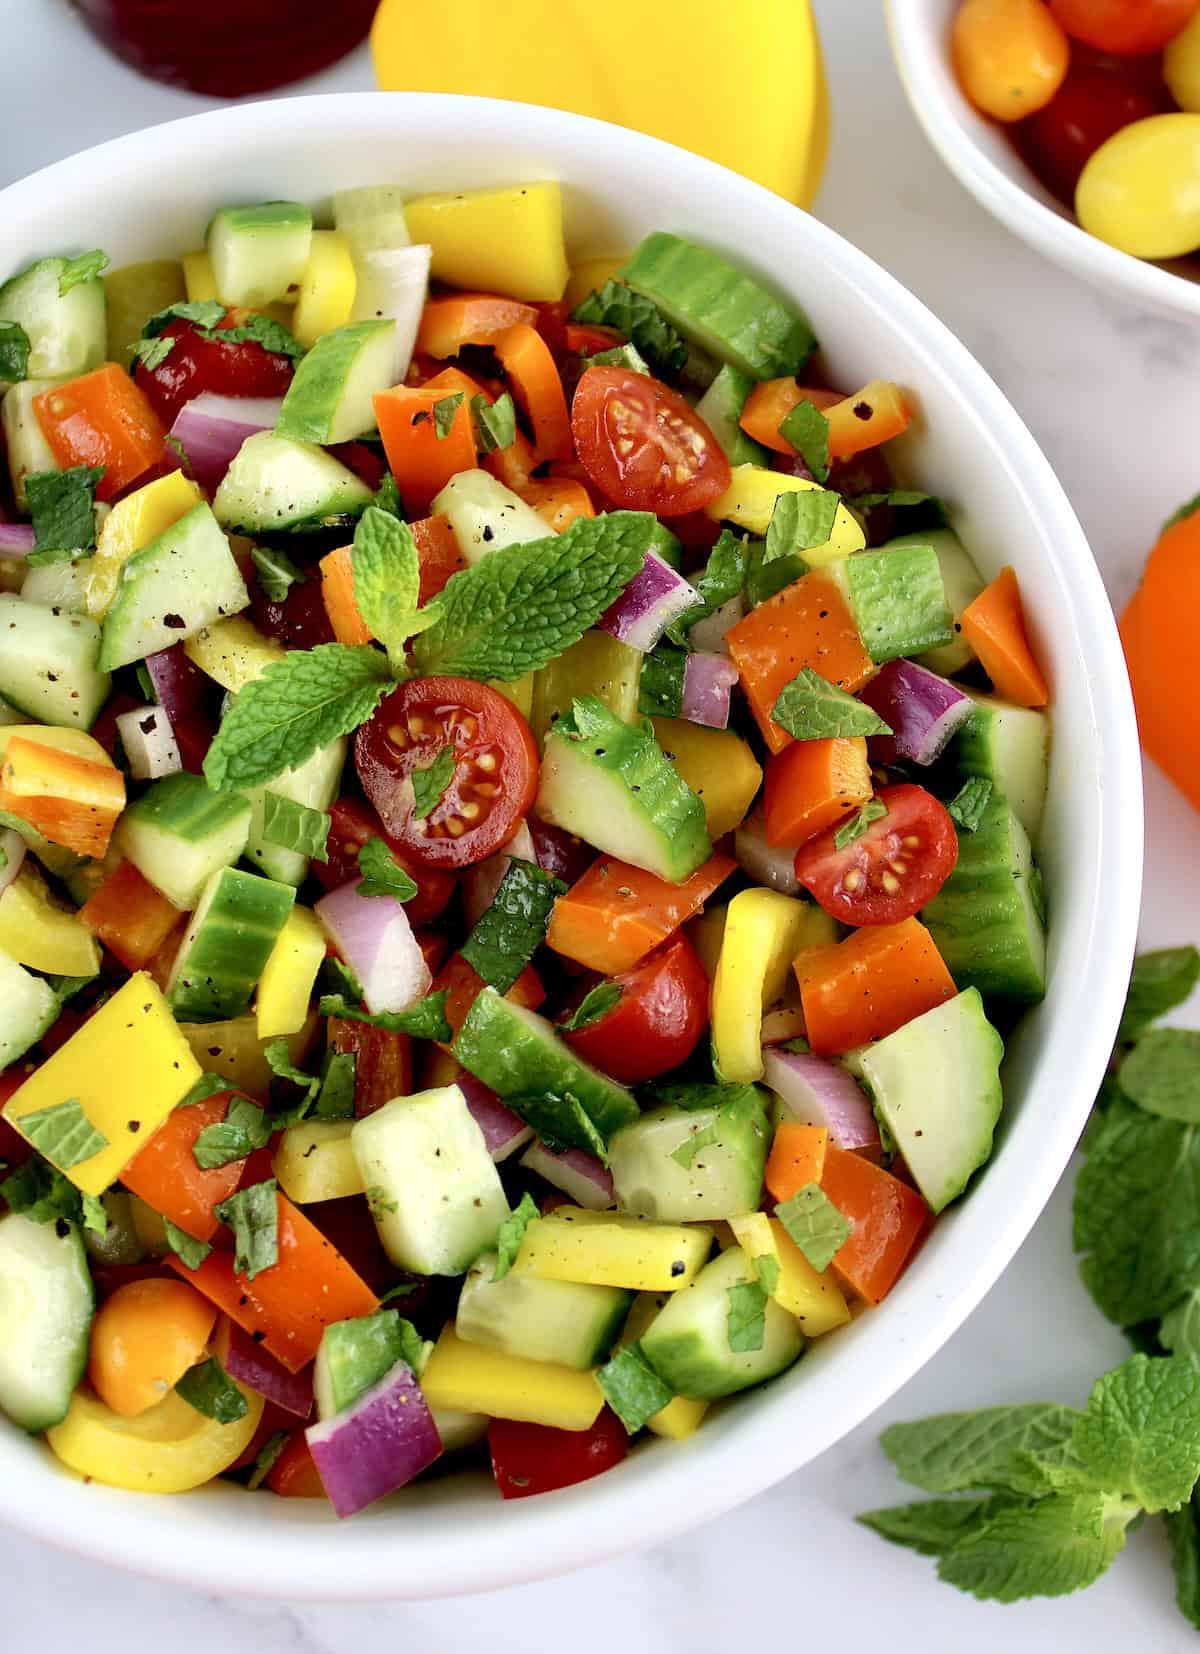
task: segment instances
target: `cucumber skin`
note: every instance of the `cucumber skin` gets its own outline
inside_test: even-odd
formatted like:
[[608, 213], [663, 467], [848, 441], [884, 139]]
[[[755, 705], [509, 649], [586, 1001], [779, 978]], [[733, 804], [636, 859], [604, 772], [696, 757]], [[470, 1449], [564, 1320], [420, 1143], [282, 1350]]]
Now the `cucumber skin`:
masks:
[[806, 1343], [793, 1317], [768, 1297], [764, 1310], [764, 1339], [760, 1351], [732, 1352], [727, 1345], [728, 1288], [757, 1279], [748, 1260], [736, 1246], [708, 1263], [693, 1282], [670, 1296], [666, 1304], [642, 1336], [641, 1346], [648, 1361], [677, 1394], [693, 1399], [716, 1400], [761, 1383], [787, 1369], [803, 1352]]
[[[255, 206], [220, 209], [209, 223], [206, 240], [219, 296], [225, 305], [256, 307], [284, 299], [290, 288], [301, 280], [311, 245], [312, 217], [310, 210], [299, 203], [280, 201]], [[269, 271], [270, 279], [263, 281], [264, 270]]]
[[227, 866], [211, 876], [176, 959], [167, 993], [168, 1003], [179, 1020], [193, 1022], [218, 1021], [235, 1017], [243, 1011], [295, 902], [294, 887]]
[[[394, 338], [396, 323], [388, 318], [351, 323], [319, 338], [301, 361], [286, 393], [276, 422], [275, 435], [295, 441], [326, 444], [350, 440], [366, 433], [372, 425], [354, 421], [354, 429], [340, 429], [345, 414], [342, 405], [350, 379], [361, 365], [365, 355], [385, 333]], [[387, 390], [387, 374], [382, 374], [375, 389]]]
[[854, 554], [839, 566], [839, 577], [844, 581], [853, 614], [867, 652], [875, 664], [920, 654], [953, 641], [953, 624], [935, 551], [926, 544]]
[[768, 468], [770, 456], [765, 448], [742, 430], [739, 423], [740, 417], [755, 382], [750, 376], [726, 363], [696, 405], [696, 412], [709, 426], [722, 448], [731, 467], [747, 464]]
[[758, 1210], [769, 1143], [768, 1123], [765, 1105], [746, 1122], [718, 1131], [717, 1140], [699, 1151], [686, 1168], [671, 1158], [671, 1152], [685, 1142], [692, 1127], [692, 1135], [714, 1123], [719, 1112], [717, 1106], [694, 1110], [668, 1106], [644, 1112], [639, 1119], [615, 1134], [609, 1145], [611, 1167], [619, 1210], [661, 1222], [718, 1221]]
[[[45, 1252], [44, 1272], [39, 1269], [41, 1292], [28, 1295], [43, 1320], [36, 1346], [22, 1351], [16, 1329], [7, 1326], [0, 1336], [0, 1408], [21, 1428], [35, 1435], [61, 1422], [69, 1408], [73, 1392], [84, 1376], [88, 1360], [90, 1331], [94, 1310], [94, 1290], [80, 1233], [75, 1225], [68, 1225], [68, 1234], [60, 1235], [57, 1224], [41, 1225], [13, 1212], [0, 1220], [0, 1322], [6, 1321], [3, 1281], [15, 1277], [13, 1254], [31, 1254], [35, 1249]], [[44, 1324], [48, 1310], [62, 1310], [62, 1294], [44, 1288], [61, 1284], [78, 1294], [76, 1324], [65, 1332], [48, 1329]], [[51, 1355], [57, 1358], [61, 1371], [51, 1376], [45, 1396], [39, 1403], [17, 1391], [27, 1387], [38, 1355], [44, 1361]], [[53, 1282], [44, 1278], [53, 1267]], [[14, 1370], [11, 1375], [5, 1369], [10, 1362]], [[62, 1256], [50, 1257], [56, 1249]]]
[[[182, 910], [192, 909], [206, 880], [223, 865], [232, 865], [245, 849], [251, 821], [251, 805], [237, 794], [212, 791], [200, 777], [183, 771], [152, 784], [140, 798], [127, 807], [117, 831], [122, 850], [143, 875]], [[186, 868], [181, 860], [190, 849], [193, 865]], [[210, 854], [201, 854], [207, 844]]]

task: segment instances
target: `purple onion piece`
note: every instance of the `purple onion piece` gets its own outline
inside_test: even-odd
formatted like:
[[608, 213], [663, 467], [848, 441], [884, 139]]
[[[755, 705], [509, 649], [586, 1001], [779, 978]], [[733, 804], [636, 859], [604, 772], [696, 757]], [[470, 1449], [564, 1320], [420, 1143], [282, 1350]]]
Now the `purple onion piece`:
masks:
[[764, 1081], [780, 1099], [786, 1117], [799, 1123], [828, 1128], [832, 1142], [839, 1148], [853, 1150], [877, 1146], [879, 1142], [878, 1127], [869, 1101], [848, 1070], [813, 1054], [785, 1052], [767, 1048], [764, 1052]]
[[297, 1418], [307, 1420], [312, 1416], [314, 1404], [311, 1364], [295, 1374], [289, 1371], [246, 1331], [226, 1318], [224, 1325], [226, 1329], [218, 1348], [219, 1359], [230, 1376]]
[[348, 1409], [307, 1429], [306, 1440], [337, 1517], [347, 1518], [412, 1481], [442, 1454], [442, 1443], [422, 1391], [408, 1364], [400, 1361]]
[[370, 1012], [408, 1010], [431, 989], [432, 978], [403, 906], [392, 896], [367, 897], [359, 894], [355, 879], [323, 897], [315, 905], [315, 912], [344, 960], [362, 983], [365, 1001]]
[[589, 869], [596, 859], [596, 851], [577, 836], [543, 821], [535, 816], [530, 816], [527, 823], [534, 846], [537, 865], [572, 886]]
[[680, 715], [685, 719], [707, 727], [726, 729], [729, 723], [731, 690], [738, 681], [738, 670], [726, 656], [721, 654], [691, 653], [685, 662]]
[[182, 449], [194, 478], [208, 493], [214, 493], [244, 442], [251, 436], [274, 427], [282, 404], [281, 398], [234, 398], [205, 393], [184, 404], [175, 418], [170, 434]]
[[532, 1140], [534, 1134], [531, 1128], [503, 1103], [497, 1095], [467, 1071], [463, 1070], [455, 1080], [465, 1100], [468, 1110], [483, 1134], [488, 1153], [497, 1164]]
[[27, 852], [26, 843], [14, 829], [6, 828], [0, 831], [0, 852], [5, 858], [4, 863], [0, 870], [0, 894], [13, 883], [20, 871]]
[[891, 736], [871, 736], [868, 750], [873, 761], [886, 765], [905, 759], [926, 766], [936, 760], [954, 734], [975, 709], [972, 699], [954, 684], [910, 660], [900, 659], [887, 663], [875, 677], [859, 691], [859, 698], [873, 709], [893, 731]]
[[538, 1141], [527, 1150], [520, 1163], [568, 1196], [578, 1206], [592, 1210], [606, 1210], [615, 1204], [615, 1190], [611, 1173], [596, 1157], [573, 1147], [557, 1154]]
[[598, 627], [633, 648], [647, 653], [659, 641], [668, 624], [679, 615], [703, 601], [696, 590], [655, 552], [649, 551], [642, 568], [632, 579], [624, 591], [597, 622]]
[[34, 550], [35, 544], [34, 530], [31, 525], [22, 523], [0, 523], [0, 559], [9, 560], [17, 560], [25, 557]]
[[514, 857], [537, 864], [535, 846], [526, 822], [522, 821], [509, 841], [485, 860], [467, 869], [462, 880], [464, 918], [469, 926], [474, 926], [485, 911], [490, 907]]

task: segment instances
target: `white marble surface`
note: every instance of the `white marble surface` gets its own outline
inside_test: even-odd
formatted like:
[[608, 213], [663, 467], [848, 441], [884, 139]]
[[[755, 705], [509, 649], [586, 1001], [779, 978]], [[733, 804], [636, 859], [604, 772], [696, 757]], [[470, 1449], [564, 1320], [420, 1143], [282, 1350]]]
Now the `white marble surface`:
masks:
[[[1098, 1317], [1078, 1282], [1070, 1250], [1069, 1177], [1002, 1282], [936, 1360], [876, 1418], [820, 1461], [737, 1512], [666, 1547], [558, 1581], [451, 1602], [390, 1608], [302, 1607], [233, 1601], [220, 1595], [220, 1580], [193, 1594], [112, 1573], [4, 1531], [0, 1535], [1, 1646], [113, 1654], [169, 1646], [181, 1654], [224, 1648], [270, 1654], [335, 1654], [402, 1643], [428, 1654], [569, 1644], [576, 1654], [599, 1654], [616, 1644], [632, 1654], [718, 1654], [765, 1643], [868, 1648], [882, 1631], [897, 1654], [1000, 1654], [1018, 1644], [1029, 1654], [1070, 1649], [1182, 1651], [1194, 1638], [1173, 1608], [1166, 1552], [1155, 1526], [1139, 1532], [1106, 1579], [1078, 1598], [1002, 1609], [977, 1604], [936, 1583], [930, 1564], [886, 1546], [852, 1524], [852, 1513], [902, 1496], [874, 1442], [883, 1423], [935, 1410], [1041, 1397], [1081, 1401], [1094, 1377], [1125, 1354], [1123, 1340]], [[1115, 604], [1125, 600], [1162, 518], [1200, 487], [1196, 436], [1200, 334], [1101, 297], [1039, 259], [991, 221], [941, 167], [910, 116], [890, 62], [879, 8], [867, 0], [816, 0], [832, 81], [836, 136], [819, 215], [890, 268], [957, 330], [1017, 405], [1058, 470], [1087, 528]], [[120, 132], [205, 106], [202, 101], [146, 84], [91, 50], [59, 0], [0, 0], [0, 183]], [[1200, 938], [1200, 822], [1158, 773], [1147, 773], [1149, 830], [1142, 941], [1159, 945]], [[317, 82], [323, 90], [367, 87], [370, 70], [362, 53]], [[0, 1510], [15, 1509], [20, 1491], [3, 1489]], [[169, 179], [149, 179], [148, 191], [171, 187]]]

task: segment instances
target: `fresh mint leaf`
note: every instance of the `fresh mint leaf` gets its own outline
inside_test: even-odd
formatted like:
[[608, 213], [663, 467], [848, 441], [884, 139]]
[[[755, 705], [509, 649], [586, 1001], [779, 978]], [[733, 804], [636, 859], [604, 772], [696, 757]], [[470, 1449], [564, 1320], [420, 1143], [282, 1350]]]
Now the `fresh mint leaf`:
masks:
[[426, 819], [441, 802], [453, 778], [457, 760], [453, 746], [447, 745], [441, 748], [429, 764], [415, 768], [410, 773], [414, 796], [414, 817], [419, 820]]
[[958, 827], [967, 832], [976, 831], [988, 806], [993, 789], [993, 783], [985, 777], [970, 777], [947, 806], [947, 812]]
[[747, 539], [725, 528], [710, 552], [704, 571], [697, 577], [691, 578], [691, 583], [702, 599], [702, 603], [686, 611], [668, 626], [665, 635], [669, 641], [681, 646], [686, 643], [688, 633], [694, 624], [742, 594], [747, 572]]
[[190, 322], [203, 331], [212, 331], [225, 318], [225, 306], [216, 300], [200, 301], [180, 301], [151, 316], [142, 326], [142, 339], [156, 338], [174, 321], [178, 320]]
[[364, 998], [363, 986], [349, 966], [335, 956], [327, 955], [320, 968], [319, 979], [322, 992], [332, 996], [336, 996], [359, 1006]]
[[802, 555], [804, 551], [826, 545], [831, 538], [840, 498], [835, 492], [815, 489], [783, 493], [778, 496], [768, 528], [763, 551], [763, 564], [771, 564], [782, 558]]
[[74, 466], [64, 471], [32, 474], [25, 478], [26, 495], [35, 533], [35, 549], [32, 558], [44, 553], [55, 553], [55, 560], [67, 560], [87, 554], [96, 544], [94, 508], [96, 486], [104, 474], [104, 467]]
[[688, 651], [664, 640], [643, 657], [638, 682], [638, 712], [644, 716], [679, 717], [682, 709], [684, 680], [688, 658]]
[[880, 800], [870, 800], [854, 817], [835, 832], [834, 840], [835, 848], [841, 851], [864, 836], [873, 822], [883, 819], [887, 814], [887, 807]]
[[948, 526], [948, 516], [944, 502], [936, 496], [917, 490], [895, 489], [886, 491], [868, 492], [850, 498], [848, 504], [862, 516], [867, 517], [876, 509], [886, 506], [893, 515], [892, 534], [921, 529]]
[[262, 1486], [270, 1472], [288, 1444], [289, 1437], [286, 1431], [276, 1431], [269, 1437], [256, 1457], [252, 1472], [245, 1485], [249, 1491], [255, 1491]]
[[101, 1198], [81, 1191], [81, 1215], [83, 1227], [88, 1231], [102, 1237], [107, 1234], [109, 1223], [108, 1212]]
[[73, 1098], [24, 1115], [20, 1118], [20, 1133], [33, 1147], [60, 1170], [65, 1172], [97, 1155], [108, 1146], [108, 1138], [91, 1124], [78, 1099]]
[[567, 891], [566, 883], [529, 862], [513, 856], [489, 907], [478, 920], [459, 953], [485, 982], [504, 995], [514, 984], [544, 940], [556, 898]]
[[1056, 1494], [1031, 1502], [1001, 1497], [995, 1500], [939, 1560], [938, 1577], [981, 1600], [1012, 1602], [1034, 1596], [1061, 1596], [1089, 1585], [1102, 1575], [1124, 1545], [1126, 1529], [1138, 1510], [1101, 1494]]
[[615, 366], [624, 368], [632, 372], [652, 377], [650, 367], [633, 344], [627, 343], [582, 358], [583, 369], [602, 366]]
[[453, 1031], [445, 1017], [446, 989], [430, 994], [408, 1010], [400, 1012], [367, 1013], [338, 995], [324, 995], [319, 1002], [319, 1014], [363, 1023], [414, 1037], [447, 1043], [453, 1038]]
[[727, 1289], [728, 1307], [726, 1321], [726, 1331], [728, 1347], [732, 1353], [750, 1353], [761, 1349], [764, 1341], [767, 1294], [756, 1280], [735, 1284]]
[[398, 1203], [394, 1200], [389, 1198], [387, 1192], [381, 1184], [371, 1184], [365, 1189], [364, 1193], [371, 1215], [377, 1222], [385, 1216], [393, 1214], [398, 1210]]
[[495, 550], [474, 566], [453, 574], [440, 596], [436, 622], [417, 639], [414, 652], [418, 669], [425, 675], [446, 674], [510, 682], [549, 663], [590, 629], [639, 571], [655, 538], [657, 523], [651, 514], [619, 511], [575, 520], [560, 536]]
[[263, 1055], [271, 1072], [275, 1077], [294, 1085], [307, 1092], [315, 1092], [317, 1082], [314, 1077], [296, 1067], [291, 1060], [289, 1041], [285, 1036], [269, 1041], [263, 1048]]
[[234, 1094], [230, 1099], [225, 1119], [207, 1126], [197, 1135], [192, 1152], [197, 1166], [204, 1170], [213, 1170], [245, 1159], [256, 1149], [262, 1147], [270, 1140], [270, 1126], [265, 1112], [247, 1098]]
[[1195, 1124], [1200, 1122], [1200, 1031], [1167, 1028], [1148, 1031], [1140, 1037], [1121, 1065], [1118, 1082], [1126, 1096], [1147, 1112], [1166, 1118]]
[[813, 479], [822, 485], [828, 480], [830, 465], [829, 434], [829, 421], [813, 402], [803, 399], [791, 409], [778, 427], [779, 434], [790, 443], [807, 467]]
[[1168, 1351], [1189, 1356], [1200, 1369], [1200, 1288], [1196, 1288], [1163, 1318], [1157, 1334], [1158, 1342]]
[[82, 1201], [79, 1189], [55, 1167], [35, 1154], [0, 1183], [0, 1196], [12, 1212], [17, 1213], [36, 1223], [57, 1222], [60, 1218], [73, 1222], [83, 1222]]
[[1176, 1602], [1180, 1611], [1196, 1630], [1200, 1630], [1200, 1506], [1194, 1493], [1191, 1500], [1177, 1511], [1165, 1513], [1164, 1518], [1167, 1527], [1176, 1586]]
[[1186, 1001], [1200, 980], [1200, 951], [1194, 945], [1146, 952], [1138, 956], [1134, 964], [1124, 1012], [1117, 1037], [1119, 1043], [1128, 1043], [1138, 1038], [1148, 1025]]
[[211, 1096], [231, 1091], [231, 1084], [229, 1079], [210, 1071], [205, 1071], [194, 1083], [187, 1093], [175, 1106], [181, 1108], [207, 1100]]
[[65, 1005], [97, 980], [94, 973], [92, 976], [63, 976], [47, 975], [47, 980], [52, 988], [60, 1005]]
[[436, 440], [445, 440], [450, 434], [459, 409], [465, 400], [465, 393], [459, 391], [439, 399], [434, 404], [432, 410]]
[[818, 1184], [807, 1184], [788, 1200], [776, 1206], [775, 1215], [815, 1271], [823, 1273], [851, 1234], [853, 1225], [831, 1201]]
[[1187, 1355], [1154, 1359], [1138, 1353], [1099, 1380], [1074, 1428], [1072, 1448], [1097, 1487], [1130, 1498], [1149, 1513], [1176, 1508], [1189, 1498], [1200, 1474], [1200, 1371]]
[[771, 718], [798, 740], [863, 737], [874, 735], [890, 735], [892, 731], [873, 709], [827, 680], [810, 667], [804, 667], [781, 691], [772, 710]]
[[532, 1128], [544, 1146], [553, 1153], [574, 1147], [593, 1155], [605, 1165], [609, 1164], [606, 1142], [578, 1099], [570, 1092], [560, 1093], [546, 1092], [533, 1095], [504, 1098], [506, 1105]]
[[235, 1242], [235, 1270], [249, 1281], [278, 1262], [278, 1197], [276, 1181], [272, 1178], [237, 1192], [214, 1208], [216, 1217], [233, 1231]]
[[561, 1026], [564, 1032], [573, 1032], [597, 1023], [612, 1010], [622, 997], [622, 989], [616, 982], [606, 981], [598, 984], [587, 993], [576, 1009]]
[[419, 553], [410, 527], [398, 517], [374, 505], [367, 508], [356, 529], [352, 552], [352, 565], [355, 602], [366, 628], [385, 646], [394, 671], [401, 676], [406, 672], [405, 646], [409, 639], [435, 622], [439, 610], [436, 604], [418, 610], [420, 583]]
[[745, 591], [746, 602], [752, 609], [766, 602], [809, 572], [809, 565], [799, 553], [780, 555], [770, 562], [766, 561], [765, 542], [752, 542], [747, 548]]
[[496, 1244], [496, 1264], [491, 1279], [496, 1283], [508, 1274], [520, 1250], [526, 1232], [531, 1223], [539, 1220], [540, 1214], [536, 1203], [527, 1190], [518, 1205], [500, 1227]]
[[246, 685], [226, 714], [204, 761], [204, 776], [213, 789], [239, 789], [268, 783], [287, 769], [296, 768], [319, 749], [352, 732], [370, 717], [393, 681], [386, 659], [371, 647], [333, 644], [318, 645], [307, 651], [295, 650], [265, 668], [260, 676]]
[[675, 1393], [654, 1369], [646, 1357], [640, 1343], [633, 1343], [620, 1350], [596, 1372], [596, 1379], [609, 1404], [621, 1421], [630, 1437], [637, 1434], [649, 1420], [664, 1409], [674, 1399]]
[[12, 321], [0, 321], [0, 380], [15, 383], [28, 378], [28, 361], [32, 343], [22, 325]]
[[956, 1542], [977, 1525], [994, 1502], [988, 1497], [935, 1499], [860, 1514], [855, 1520], [890, 1542], [911, 1549], [924, 1556], [938, 1558], [950, 1551]]
[[406, 1297], [418, 1290], [420, 1283], [414, 1281], [399, 1283], [380, 1295], [380, 1305], [386, 1305], [394, 1299]]
[[179, 341], [176, 335], [161, 334], [153, 338], [141, 337], [133, 347], [133, 358], [142, 363], [150, 373], [158, 368], [169, 356]]
[[738, 1131], [745, 1125], [762, 1119], [764, 1107], [755, 1085], [715, 1085], [683, 1084], [657, 1089], [655, 1096], [658, 1103], [692, 1111], [716, 1108], [708, 1125], [689, 1128], [683, 1139], [671, 1153], [672, 1161], [689, 1170], [701, 1151], [720, 1141], [728, 1130]]
[[757, 1280], [768, 1297], [773, 1297], [779, 1285], [780, 1267], [778, 1258], [768, 1253], [764, 1253], [755, 1257], [752, 1261]]
[[165, 1237], [170, 1248], [181, 1260], [188, 1269], [195, 1270], [200, 1266], [212, 1251], [211, 1244], [196, 1239], [167, 1219], [163, 1218]]
[[599, 291], [594, 291], [574, 310], [572, 319], [578, 322], [612, 328], [633, 344], [657, 377], [676, 378], [685, 366], [689, 353], [687, 344], [671, 323], [667, 321], [652, 301], [620, 282], [610, 278]]
[[417, 884], [396, 859], [384, 840], [374, 835], [358, 852], [357, 861], [362, 880], [357, 887], [357, 892], [364, 897], [390, 897], [402, 903], [412, 900], [418, 893]]
[[395, 479], [389, 470], [383, 476], [373, 502], [375, 507], [388, 513], [402, 521], [406, 521], [406, 516]]
[[289, 850], [323, 863], [328, 861], [327, 844], [330, 822], [329, 814], [267, 790], [263, 796], [262, 839], [267, 844]]
[[293, 584], [305, 584], [306, 576], [286, 553], [269, 547], [253, 546], [250, 555], [257, 574], [258, 585], [269, 602], [283, 604]]
[[109, 265], [110, 261], [106, 253], [97, 248], [65, 261], [59, 277], [58, 288], [59, 298], [64, 297], [76, 286], [99, 277]]
[[355, 1095], [357, 1072], [357, 1053], [353, 1051], [327, 1051], [323, 1064], [319, 1087], [312, 1108], [312, 1118], [327, 1120], [353, 1118], [355, 1111]]
[[1082, 1416], [1077, 1410], [1050, 1403], [1035, 1403], [937, 1415], [917, 1421], [891, 1425], [880, 1437], [882, 1447], [902, 1479], [927, 1492], [944, 1494], [978, 1490], [1001, 1491], [1027, 1495], [1046, 1490], [1044, 1480], [1033, 1476], [1018, 1456], [1024, 1453], [1036, 1457], [1056, 1451], [1071, 1441], [1076, 1422]]
[[207, 337], [222, 343], [232, 344], [252, 342], [273, 353], [287, 356], [295, 360], [303, 356], [305, 351], [289, 330], [277, 321], [261, 313], [251, 313], [244, 323], [228, 328], [215, 328], [205, 333]]
[[176, 1393], [199, 1413], [222, 1426], [235, 1423], [244, 1418], [248, 1410], [248, 1402], [241, 1391], [228, 1376], [215, 1356], [209, 1358], [188, 1370], [175, 1386]]
[[514, 443], [516, 436], [515, 409], [511, 395], [505, 392], [492, 403], [482, 394], [472, 397], [470, 408], [477, 445], [481, 453], [485, 454], [509, 448]]

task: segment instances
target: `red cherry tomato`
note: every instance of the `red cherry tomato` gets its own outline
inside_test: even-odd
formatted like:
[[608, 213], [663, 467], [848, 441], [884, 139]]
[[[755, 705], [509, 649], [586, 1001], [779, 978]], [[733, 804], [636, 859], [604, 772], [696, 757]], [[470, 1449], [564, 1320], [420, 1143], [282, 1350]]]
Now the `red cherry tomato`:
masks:
[[1015, 128], [1013, 136], [1023, 157], [1044, 185], [1065, 204], [1073, 206], [1079, 176], [1093, 153], [1115, 133], [1131, 123], [1166, 111], [1171, 106], [1164, 89], [1107, 69], [1074, 63], [1058, 93], [1048, 105]]
[[[183, 405], [202, 393], [246, 397], [276, 397], [284, 395], [293, 378], [294, 364], [288, 356], [266, 350], [253, 340], [229, 344], [203, 335], [193, 323], [180, 319], [168, 323], [160, 336], [174, 341], [168, 355], [153, 369], [138, 361], [133, 378], [168, 428]], [[222, 326], [234, 325], [235, 313], [228, 314]]]
[[355, 1054], [354, 1110], [356, 1117], [362, 1118], [378, 1110], [397, 1097], [410, 1095], [412, 1090], [412, 1040], [403, 1034], [354, 1020], [330, 1018], [327, 1027], [328, 1047], [332, 1052]]
[[654, 378], [615, 367], [591, 367], [582, 375], [572, 403], [571, 424], [577, 455], [592, 481], [613, 505], [675, 517], [700, 510], [721, 496], [730, 486], [730, 466], [715, 436], [682, 396]]
[[1123, 56], [1141, 55], [1159, 50], [1185, 27], [1200, 6], [1200, 0], [1049, 0], [1050, 10], [1068, 35], [1100, 50]]
[[327, 843], [328, 862], [312, 862], [312, 871], [325, 889], [332, 890], [361, 877], [357, 859], [359, 852], [372, 836], [382, 838], [391, 852], [418, 885], [417, 894], [404, 906], [411, 924], [418, 926], [429, 923], [443, 911], [453, 893], [456, 881], [449, 873], [423, 865], [414, 860], [398, 842], [387, 834], [380, 819], [369, 806], [351, 796], [335, 801], [330, 810], [331, 823]]
[[839, 850], [834, 837], [844, 826], [826, 830], [801, 847], [796, 856], [795, 868], [797, 877], [829, 914], [847, 925], [858, 926], [895, 924], [915, 914], [937, 893], [956, 865], [958, 848], [954, 824], [944, 807], [926, 790], [913, 784], [881, 788], [877, 797], [888, 813], [870, 824], [864, 834]]
[[[416, 861], [426, 867], [459, 868], [478, 863], [509, 840], [533, 803], [538, 781], [538, 752], [527, 722], [507, 699], [483, 683], [456, 677], [429, 677], [403, 683], [387, 697], [356, 737], [356, 764], [362, 785], [392, 838]], [[423, 820], [415, 815], [410, 777], [415, 769], [427, 769], [448, 746], [455, 754], [455, 765], [445, 792]]]
[[622, 992], [614, 1007], [595, 1022], [564, 1034], [565, 1040], [579, 1055], [626, 1085], [644, 1083], [679, 1066], [692, 1054], [708, 1022], [709, 982], [698, 954], [686, 937], [678, 934], [631, 969], [611, 979]]
[[537, 1495], [583, 1482], [615, 1466], [627, 1455], [628, 1435], [617, 1417], [606, 1406], [588, 1431], [567, 1431], [529, 1423], [494, 1418], [489, 1424], [488, 1441], [494, 1477], [503, 1499], [514, 1499]]

